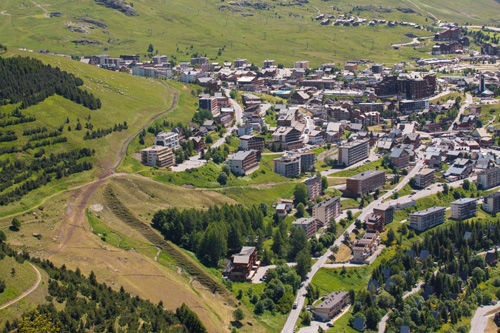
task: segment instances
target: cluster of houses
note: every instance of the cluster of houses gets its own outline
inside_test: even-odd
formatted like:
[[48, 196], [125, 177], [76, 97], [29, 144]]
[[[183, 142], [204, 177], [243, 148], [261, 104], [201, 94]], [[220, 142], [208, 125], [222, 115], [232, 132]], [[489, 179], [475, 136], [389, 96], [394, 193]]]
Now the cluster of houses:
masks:
[[336, 16], [332, 14], [320, 14], [315, 17], [315, 21], [320, 21], [321, 25], [342, 26], [354, 26], [367, 25], [371, 26], [382, 25], [386, 25], [390, 27], [398, 26], [407, 26], [412, 27], [416, 29], [424, 29], [421, 25], [411, 22], [401, 21], [396, 21], [381, 19], [371, 19], [369, 22], [367, 19], [357, 16], [348, 16], [341, 14]]

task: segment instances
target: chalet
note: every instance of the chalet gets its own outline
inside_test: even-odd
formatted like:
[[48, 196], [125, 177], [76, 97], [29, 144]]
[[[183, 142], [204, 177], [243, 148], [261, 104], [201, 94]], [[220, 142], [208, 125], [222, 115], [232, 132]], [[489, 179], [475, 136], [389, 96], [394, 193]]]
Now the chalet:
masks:
[[292, 101], [292, 103], [297, 104], [306, 104], [310, 97], [308, 94], [303, 91], [297, 91], [293, 93], [291, 97]]
[[200, 152], [202, 150], [206, 148], [204, 138], [200, 136], [193, 136], [195, 137], [190, 137], [190, 139], [193, 143], [193, 147], [196, 151]]
[[410, 155], [409, 154], [405, 149], [401, 148], [394, 148], [390, 154], [391, 164], [392, 165], [398, 168], [406, 168], [409, 164]]
[[258, 252], [256, 247], [243, 247], [239, 253], [232, 256], [226, 267], [223, 274], [233, 281], [246, 281], [250, 279], [260, 266], [260, 261], [257, 260], [257, 254]]
[[419, 147], [420, 145], [420, 134], [416, 133], [408, 133], [410, 134], [405, 135], [403, 139], [403, 143], [405, 144], [412, 145], [415, 147]]
[[485, 258], [485, 262], [490, 265], [493, 266], [494, 266], [497, 264], [498, 260], [497, 254], [494, 250], [493, 252], [487, 252]]

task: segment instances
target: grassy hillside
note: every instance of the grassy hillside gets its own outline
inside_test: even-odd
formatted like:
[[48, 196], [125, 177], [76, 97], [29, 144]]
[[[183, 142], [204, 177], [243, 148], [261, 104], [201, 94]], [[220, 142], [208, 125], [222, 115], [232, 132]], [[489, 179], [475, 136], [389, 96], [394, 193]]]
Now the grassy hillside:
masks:
[[[47, 98], [42, 102], [21, 111], [26, 116], [33, 116], [37, 118], [35, 122], [4, 127], [2, 131], [10, 130], [16, 133], [18, 140], [11, 142], [0, 142], [0, 147], [6, 147], [14, 145], [19, 147], [25, 144], [29, 137], [23, 135], [24, 130], [45, 127], [49, 133], [63, 126], [61, 136], [68, 138], [66, 142], [43, 147], [46, 156], [84, 147], [94, 149], [97, 154], [86, 159], [93, 164], [93, 170], [52, 181], [47, 185], [26, 195], [22, 200], [9, 205], [0, 207], [0, 216], [24, 210], [40, 202], [42, 198], [47, 197], [73, 184], [88, 180], [111, 168], [117, 159], [121, 148], [126, 139], [139, 130], [152, 116], [165, 110], [172, 104], [174, 89], [157, 81], [149, 80], [121, 73], [116, 73], [104, 70], [65, 58], [19, 51], [8, 53], [7, 56], [21, 55], [26, 56], [33, 56], [52, 66], [57, 66], [80, 77], [84, 82], [83, 88], [92, 93], [102, 101], [102, 108], [97, 110], [91, 110], [57, 95]], [[108, 128], [112, 128], [115, 124], [124, 122], [128, 123], [128, 129], [114, 132], [98, 139], [83, 140], [87, 130], [84, 126], [87, 122], [92, 124], [94, 130]], [[35, 153], [40, 150], [36, 148], [13, 154], [5, 154], [0, 157], [0, 161], [18, 159], [26, 161], [32, 161]], [[9, 112], [13, 109], [12, 105], [0, 107], [0, 113]], [[83, 127], [80, 131], [75, 130], [78, 119]]]
[[[195, 54], [205, 54], [216, 61], [233, 60], [237, 57], [243, 57], [258, 63], [267, 58], [275, 58], [279, 63], [290, 64], [297, 59], [309, 59], [314, 66], [326, 61], [366, 58], [389, 63], [423, 54], [418, 49], [408, 48], [393, 51], [391, 44], [403, 43], [412, 40], [404, 34], [430, 36], [428, 32], [407, 27], [365, 26], [355, 27], [323, 26], [313, 18], [320, 12], [337, 15], [347, 13], [369, 19], [375, 18], [413, 22], [424, 25], [432, 23], [435, 16], [439, 19], [480, 24], [495, 24], [499, 18], [500, 4], [493, 0], [484, 0], [479, 7], [473, 0], [445, 1], [438, 2], [431, 0], [385, 0], [375, 3], [369, 1], [341, 2], [310, 0], [308, 4], [299, 5], [284, 1], [268, 1], [269, 9], [256, 9], [214, 0], [146, 0], [132, 1], [138, 16], [127, 16], [121, 12], [98, 5], [92, 0], [73, 1], [55, 0], [42, 1], [38, 7], [35, 1], [6, 0], [0, 3], [0, 41], [12, 47], [24, 47], [35, 50], [44, 49], [72, 55], [97, 54], [106, 53], [117, 56], [124, 53], [146, 53], [150, 42], [159, 53], [174, 56], [177, 60], [188, 59]], [[391, 12], [383, 12], [377, 9], [355, 7], [361, 5], [375, 5]], [[99, 25], [83, 22], [81, 17], [97, 20]], [[100, 43], [84, 45], [72, 42], [86, 40]], [[62, 17], [50, 17], [50, 12], [63, 12]], [[396, 8], [413, 9], [414, 13], [404, 13]]]

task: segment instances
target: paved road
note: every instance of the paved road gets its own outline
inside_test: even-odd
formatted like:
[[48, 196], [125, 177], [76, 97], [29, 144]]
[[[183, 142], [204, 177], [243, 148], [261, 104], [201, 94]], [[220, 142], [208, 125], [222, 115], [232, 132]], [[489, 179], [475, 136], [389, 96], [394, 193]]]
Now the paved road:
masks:
[[453, 129], [456, 124], [457, 126], [460, 120], [460, 117], [469, 106], [473, 103], [473, 99], [471, 95], [470, 94], [466, 94], [466, 99], [464, 104], [460, 107], [459, 112], [457, 115], [457, 116], [451, 125], [450, 124], [450, 129]]
[[0, 310], [2, 310], [19, 301], [30, 294], [35, 290], [37, 289], [41, 281], [41, 275], [37, 267], [30, 263], [29, 263], [33, 269], [34, 269], [37, 276], [37, 280], [36, 280], [35, 284], [25, 291], [20, 295], [12, 300], [0, 306]]
[[483, 333], [485, 330], [487, 326], [489, 317], [493, 316], [495, 314], [487, 315], [488, 312], [496, 310], [496, 311], [500, 310], [500, 303], [499, 303], [495, 305], [494, 305], [479, 307], [474, 314], [474, 315], [471, 321], [471, 326], [470, 333]]
[[[324, 255], [320, 257], [316, 263], [312, 266], [311, 270], [299, 291], [295, 301], [299, 304], [296, 309], [292, 309], [281, 332], [284, 333], [289, 333], [294, 331], [295, 326], [305, 302], [306, 287], [311, 283], [314, 276], [320, 268], [325, 266], [326, 261], [333, 254], [329, 248]], [[363, 208], [362, 212], [358, 218], [362, 221], [372, 212], [373, 208], [378, 206], [394, 192], [398, 191], [407, 184], [412, 177], [416, 174], [424, 162], [424, 153], [420, 150], [416, 150], [417, 158], [416, 166], [412, 169], [394, 189], [392, 192], [388, 192], [381, 196], [367, 206]], [[343, 233], [333, 244], [339, 247], [344, 239], [344, 234]], [[345, 231], [349, 234], [355, 229], [355, 225], [353, 222]]]

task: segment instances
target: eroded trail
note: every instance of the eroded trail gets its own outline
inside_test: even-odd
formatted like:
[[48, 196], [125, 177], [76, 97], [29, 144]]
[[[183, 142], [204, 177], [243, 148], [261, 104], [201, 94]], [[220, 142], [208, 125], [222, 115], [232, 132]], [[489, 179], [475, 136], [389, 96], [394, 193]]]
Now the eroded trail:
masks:
[[41, 275], [37, 267], [30, 263], [29, 263], [34, 270], [37, 276], [37, 280], [36, 280], [35, 284], [25, 291], [20, 295], [12, 300], [0, 306], [0, 310], [2, 310], [16, 303], [22, 299], [30, 294], [37, 289], [41, 281]]

